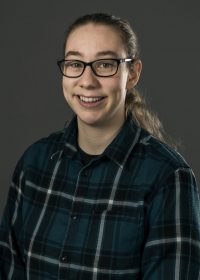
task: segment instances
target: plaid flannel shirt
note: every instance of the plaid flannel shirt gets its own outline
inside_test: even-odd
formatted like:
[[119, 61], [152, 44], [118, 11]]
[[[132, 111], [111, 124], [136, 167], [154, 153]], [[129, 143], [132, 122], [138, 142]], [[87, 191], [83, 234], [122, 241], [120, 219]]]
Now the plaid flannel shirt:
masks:
[[151, 280], [200, 280], [200, 206], [198, 189], [192, 171], [179, 154], [157, 140], [146, 132], [136, 126], [131, 119], [126, 121], [119, 134], [103, 153], [84, 166], [77, 148], [77, 127], [75, 117], [68, 127], [61, 131], [39, 141], [29, 147], [18, 162], [14, 173], [0, 230], [0, 279], [25, 280], [56, 280], [61, 279], [108, 280], [132, 280], [136, 279]]

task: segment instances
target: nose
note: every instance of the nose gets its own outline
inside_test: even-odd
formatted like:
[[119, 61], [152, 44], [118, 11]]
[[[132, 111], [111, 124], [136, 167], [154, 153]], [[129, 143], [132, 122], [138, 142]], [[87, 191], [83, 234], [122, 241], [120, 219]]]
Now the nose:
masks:
[[86, 66], [84, 71], [82, 75], [80, 76], [79, 81], [81, 87], [88, 88], [92, 88], [97, 87], [99, 82], [97, 77], [93, 72], [91, 67], [90, 66]]

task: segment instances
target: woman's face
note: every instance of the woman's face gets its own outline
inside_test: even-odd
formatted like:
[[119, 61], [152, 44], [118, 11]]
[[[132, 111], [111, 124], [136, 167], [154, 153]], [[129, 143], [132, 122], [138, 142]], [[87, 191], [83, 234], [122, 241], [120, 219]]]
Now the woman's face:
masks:
[[[113, 77], [97, 77], [92, 71], [91, 67], [86, 67], [84, 72], [79, 78], [70, 78], [63, 76], [63, 89], [65, 98], [69, 105], [77, 116], [79, 126], [80, 125], [84, 124], [86, 125], [98, 127], [104, 127], [112, 125], [117, 125], [121, 126], [124, 121], [125, 99], [127, 90], [133, 87], [136, 82], [135, 71], [129, 71], [126, 63], [119, 64], [118, 72]], [[113, 28], [108, 26], [89, 23], [75, 29], [69, 36], [66, 44], [65, 55], [65, 59], [72, 60], [80, 60], [85, 62], [89, 62], [100, 59], [109, 58], [127, 58], [126, 53], [123, 46], [122, 41], [119, 35]]]

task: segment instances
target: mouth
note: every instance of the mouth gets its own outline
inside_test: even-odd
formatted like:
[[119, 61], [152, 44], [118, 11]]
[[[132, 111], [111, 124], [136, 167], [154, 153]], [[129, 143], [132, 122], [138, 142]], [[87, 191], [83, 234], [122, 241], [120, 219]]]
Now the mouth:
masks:
[[89, 97], [81, 96], [79, 95], [78, 97], [80, 101], [86, 104], [96, 104], [103, 100], [105, 97]]

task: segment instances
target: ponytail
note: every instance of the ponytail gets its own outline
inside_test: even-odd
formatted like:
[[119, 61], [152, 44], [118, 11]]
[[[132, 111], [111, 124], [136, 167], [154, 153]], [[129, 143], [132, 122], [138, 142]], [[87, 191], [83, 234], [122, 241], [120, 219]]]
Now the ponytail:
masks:
[[128, 92], [126, 97], [125, 104], [125, 111], [126, 117], [130, 116], [133, 118], [137, 125], [147, 131], [159, 140], [173, 147], [173, 148], [177, 148], [173, 140], [168, 137], [165, 133], [163, 126], [156, 114], [149, 109], [144, 98], [139, 92], [138, 90], [134, 88], [131, 92]]

